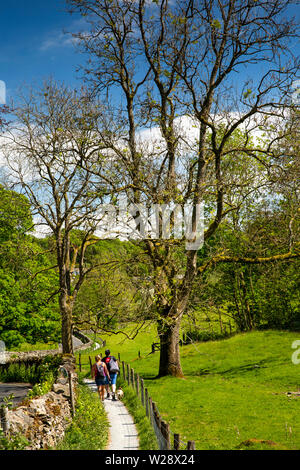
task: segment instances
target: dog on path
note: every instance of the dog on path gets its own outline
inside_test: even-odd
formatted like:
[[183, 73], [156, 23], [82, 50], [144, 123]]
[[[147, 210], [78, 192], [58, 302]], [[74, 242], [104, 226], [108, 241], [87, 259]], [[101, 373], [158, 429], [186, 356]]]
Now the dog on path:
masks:
[[122, 389], [120, 388], [119, 388], [116, 393], [118, 400], [122, 400], [124, 395], [124, 393]]

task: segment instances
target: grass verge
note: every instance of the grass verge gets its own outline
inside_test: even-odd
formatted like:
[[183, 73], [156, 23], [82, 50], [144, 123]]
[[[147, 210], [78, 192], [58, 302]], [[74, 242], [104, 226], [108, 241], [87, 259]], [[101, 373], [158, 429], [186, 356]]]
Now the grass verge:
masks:
[[139, 443], [139, 450], [158, 450], [158, 444], [156, 438], [155, 433], [145, 412], [145, 410], [136, 394], [134, 390], [130, 387], [120, 378], [118, 378], [118, 387], [120, 385], [124, 392], [124, 397], [122, 401], [126, 407], [133, 418], [138, 431]]
[[64, 438], [57, 448], [57, 450], [104, 450], [107, 446], [109, 430], [109, 426], [103, 406], [99, 399], [98, 394], [95, 394], [84, 385], [78, 385], [78, 398], [76, 406], [76, 414], [65, 434]]

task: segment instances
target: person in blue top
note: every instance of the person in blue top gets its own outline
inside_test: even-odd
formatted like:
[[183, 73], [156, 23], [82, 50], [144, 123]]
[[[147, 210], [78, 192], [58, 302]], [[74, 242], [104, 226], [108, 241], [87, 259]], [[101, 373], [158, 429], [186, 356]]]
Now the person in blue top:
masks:
[[[118, 363], [115, 357], [110, 355], [110, 350], [108, 349], [106, 350], [105, 351], [105, 357], [102, 358], [102, 362], [106, 364], [110, 379], [112, 390], [112, 400], [116, 402], [116, 385], [118, 372], [119, 370]], [[106, 398], [110, 398], [109, 386], [109, 382], [107, 382], [106, 386], [106, 390], [107, 394]]]

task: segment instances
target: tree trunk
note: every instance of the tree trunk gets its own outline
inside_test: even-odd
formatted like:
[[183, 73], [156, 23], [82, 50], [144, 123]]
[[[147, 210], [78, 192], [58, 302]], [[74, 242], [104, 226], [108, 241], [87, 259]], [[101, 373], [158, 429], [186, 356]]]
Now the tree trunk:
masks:
[[197, 251], [190, 251], [188, 255], [186, 270], [185, 275], [180, 287], [173, 295], [173, 305], [165, 306], [160, 310], [162, 313], [161, 319], [158, 323], [158, 332], [160, 339], [160, 350], [159, 377], [169, 375], [176, 377], [184, 377], [180, 361], [179, 338], [181, 322], [182, 318], [186, 311], [187, 306], [195, 277], [197, 272]]
[[60, 300], [60, 309], [62, 320], [62, 350], [63, 354], [73, 354], [72, 328], [72, 304], [70, 300], [67, 295], [61, 293]]
[[160, 339], [160, 350], [159, 377], [169, 375], [177, 377], [183, 377], [183, 372], [181, 366], [180, 360], [179, 341], [179, 333], [180, 329], [181, 317], [180, 317], [175, 320], [173, 320], [172, 324], [168, 323], [162, 325], [161, 321], [158, 325], [158, 332]]
[[249, 302], [248, 301], [248, 296], [247, 289], [243, 272], [241, 271], [240, 275], [240, 279], [244, 305], [245, 318], [247, 330], [253, 330], [252, 314]]

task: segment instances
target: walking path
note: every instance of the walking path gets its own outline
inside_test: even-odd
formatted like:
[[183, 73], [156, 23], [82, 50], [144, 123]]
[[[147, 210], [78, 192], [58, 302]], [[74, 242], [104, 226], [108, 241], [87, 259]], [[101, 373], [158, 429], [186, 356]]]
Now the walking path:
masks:
[[[113, 401], [110, 399], [105, 399], [104, 402], [105, 411], [106, 411], [110, 426], [110, 434], [108, 446], [106, 450], [139, 450], [139, 442], [137, 430], [132, 417], [125, 406], [121, 401]], [[84, 379], [84, 381], [91, 390], [97, 392], [97, 388], [95, 382], [90, 379]]]

